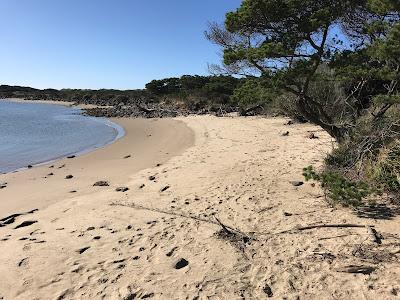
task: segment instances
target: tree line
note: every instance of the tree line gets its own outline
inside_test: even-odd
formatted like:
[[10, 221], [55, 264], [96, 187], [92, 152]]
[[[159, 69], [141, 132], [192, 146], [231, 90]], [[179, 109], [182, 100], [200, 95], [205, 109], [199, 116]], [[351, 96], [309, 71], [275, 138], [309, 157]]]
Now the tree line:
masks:
[[41, 90], [28, 87], [12, 86], [0, 85], [0, 98], [22, 98], [30, 100], [57, 100], [70, 101], [80, 103], [102, 105], [106, 106], [129, 105], [139, 102], [143, 103], [160, 102], [179, 102], [186, 106], [199, 109], [212, 106], [229, 106], [236, 107], [237, 104], [233, 97], [235, 90], [245, 82], [241, 79], [231, 76], [197, 76], [185, 75], [179, 78], [167, 78], [159, 80], [154, 80], [145, 85], [145, 89], [129, 90], [118, 90], [102, 89], [98, 90], [64, 89], [60, 90], [50, 89], [45, 89]]

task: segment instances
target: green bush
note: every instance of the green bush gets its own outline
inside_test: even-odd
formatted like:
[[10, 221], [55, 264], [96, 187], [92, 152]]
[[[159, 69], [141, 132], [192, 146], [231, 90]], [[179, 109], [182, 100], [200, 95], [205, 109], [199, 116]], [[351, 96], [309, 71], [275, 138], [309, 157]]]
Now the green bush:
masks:
[[241, 108], [245, 108], [249, 106], [249, 105], [260, 104], [271, 101], [270, 95], [266, 89], [262, 85], [259, 79], [247, 79], [245, 83], [240, 86], [236, 89], [231, 97], [232, 102], [238, 104]]
[[324, 189], [328, 198], [332, 200], [345, 206], [351, 206], [356, 207], [362, 205], [365, 198], [370, 195], [374, 192], [367, 183], [363, 182], [359, 182], [351, 181], [347, 179], [339, 173], [331, 171], [326, 171], [320, 174], [316, 173], [313, 167], [309, 165], [309, 167], [303, 169], [303, 174], [306, 180], [307, 181], [312, 180], [319, 181]]
[[379, 188], [385, 191], [390, 192], [399, 192], [400, 188], [400, 142], [396, 141], [391, 145], [386, 148], [382, 149], [379, 155], [370, 160], [368, 167], [369, 172], [367, 172], [368, 177], [379, 186]]

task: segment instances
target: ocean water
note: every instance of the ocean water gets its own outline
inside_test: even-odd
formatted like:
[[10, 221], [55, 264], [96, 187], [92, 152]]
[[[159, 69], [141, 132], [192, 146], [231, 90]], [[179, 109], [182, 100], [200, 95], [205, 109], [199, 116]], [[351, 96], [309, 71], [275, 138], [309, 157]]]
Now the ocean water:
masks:
[[113, 142], [124, 135], [124, 131], [120, 126], [102, 118], [95, 118], [84, 116], [80, 109], [64, 107], [59, 105], [44, 104], [36, 103], [20, 103], [4, 100], [0, 100], [0, 173], [5, 173], [26, 167], [29, 165], [35, 165], [72, 155], [78, 155], [104, 146]]

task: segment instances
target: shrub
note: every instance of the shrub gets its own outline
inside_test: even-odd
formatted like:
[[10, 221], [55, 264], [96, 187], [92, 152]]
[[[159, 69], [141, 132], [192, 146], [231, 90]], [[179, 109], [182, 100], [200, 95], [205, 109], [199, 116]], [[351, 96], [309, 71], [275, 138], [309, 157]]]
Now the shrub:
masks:
[[268, 92], [262, 85], [259, 79], [249, 79], [245, 81], [246, 82], [237, 88], [236, 88], [231, 98], [232, 102], [239, 105], [241, 108], [245, 108], [251, 105], [258, 104], [262, 104], [270, 101], [270, 96]]
[[367, 173], [369, 178], [379, 186], [383, 190], [390, 192], [399, 192], [400, 188], [400, 141], [395, 141], [394, 143], [386, 148], [382, 149], [379, 154], [376, 158], [370, 160], [368, 167], [369, 172]]
[[321, 182], [321, 184], [328, 198], [332, 200], [345, 206], [351, 206], [356, 207], [362, 205], [365, 198], [373, 193], [375, 191], [366, 183], [361, 181], [357, 182], [348, 180], [344, 176], [337, 172], [331, 171], [326, 171], [320, 174], [316, 173], [313, 167], [309, 165], [309, 167], [303, 169], [303, 174], [306, 180], [306, 181], [313, 180]]

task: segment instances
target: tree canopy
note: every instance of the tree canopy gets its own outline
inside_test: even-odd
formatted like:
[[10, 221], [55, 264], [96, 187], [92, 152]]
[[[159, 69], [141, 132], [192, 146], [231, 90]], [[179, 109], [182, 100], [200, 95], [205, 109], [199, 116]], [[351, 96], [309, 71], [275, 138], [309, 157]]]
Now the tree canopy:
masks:
[[[373, 63], [383, 64], [390, 69], [395, 70], [394, 59], [396, 55], [398, 39], [397, 26], [399, 19], [399, 2], [395, 0], [353, 0], [349, 1], [313, 0], [243, 0], [241, 5], [236, 11], [227, 13], [224, 26], [212, 24], [206, 35], [210, 40], [223, 47], [223, 70], [229, 73], [262, 77], [268, 92], [287, 92], [295, 95], [297, 108], [304, 117], [324, 128], [330, 134], [338, 139], [342, 139], [347, 135], [352, 119], [337, 119], [335, 114], [331, 114], [325, 105], [313, 96], [311, 91], [312, 83], [327, 75], [321, 72], [321, 67], [338, 61], [340, 56], [363, 53], [363, 58], [368, 64]], [[367, 100], [357, 98], [354, 103]], [[355, 87], [347, 87], [353, 90], [359, 83], [354, 82]]]

